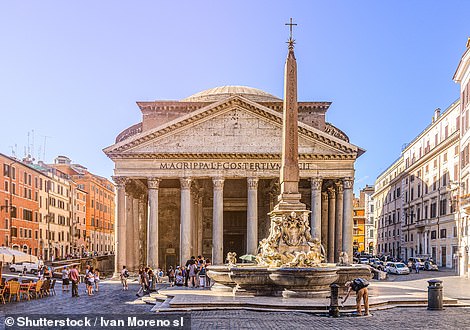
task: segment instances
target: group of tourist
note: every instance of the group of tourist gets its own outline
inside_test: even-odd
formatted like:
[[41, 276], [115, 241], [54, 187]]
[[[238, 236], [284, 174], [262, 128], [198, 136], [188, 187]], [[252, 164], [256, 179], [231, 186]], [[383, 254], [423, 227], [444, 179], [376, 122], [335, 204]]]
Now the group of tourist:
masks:
[[163, 271], [159, 268], [155, 271], [149, 267], [140, 267], [138, 273], [138, 279], [140, 286], [138, 291], [136, 295], [140, 297], [141, 293], [145, 294], [156, 290], [156, 283], [163, 283], [163, 275], [164, 275]]
[[[78, 285], [80, 281], [80, 276], [76, 264], [70, 267], [64, 266], [61, 272], [62, 286], [62, 291], [70, 291], [70, 283], [72, 283], [72, 297], [78, 297]], [[85, 272], [85, 277], [86, 289], [87, 295], [91, 296], [95, 294], [93, 293], [99, 291], [100, 276], [100, 272], [98, 268], [94, 268], [87, 264]]]
[[[206, 259], [201, 256], [195, 257], [193, 256], [186, 261], [185, 265], [177, 266], [176, 267], [170, 266], [166, 272], [166, 276], [168, 276], [168, 281], [171, 287], [176, 286], [184, 286], [194, 288], [198, 287], [202, 288], [210, 286], [210, 280], [206, 275], [206, 269], [210, 264], [210, 260]], [[140, 297], [141, 294], [146, 294], [152, 291], [155, 291], [157, 283], [163, 283], [163, 280], [165, 273], [160, 267], [154, 270], [150, 267], [139, 267], [138, 274], [139, 289], [136, 295]], [[128, 279], [130, 276], [129, 272], [124, 265], [120, 273], [120, 278], [123, 290], [128, 290]]]
[[[51, 280], [53, 276], [53, 271], [51, 267], [49, 266], [42, 265], [38, 270], [38, 279], [42, 280], [46, 280], [47, 279]], [[26, 275], [26, 271], [23, 271], [23, 274]]]
[[210, 279], [206, 275], [206, 269], [210, 264], [210, 259], [204, 259], [201, 255], [196, 258], [193, 256], [188, 260], [187, 260], [185, 265], [177, 266], [174, 270], [171, 265], [167, 273], [169, 280], [170, 286], [184, 286], [193, 288], [210, 286]]
[[[160, 268], [156, 269], [155, 271], [149, 267], [140, 267], [138, 271], [138, 275], [139, 289], [136, 295], [140, 296], [141, 293], [145, 294], [151, 291], [155, 291], [157, 283], [163, 283], [163, 279], [164, 273]], [[128, 290], [128, 284], [127, 282], [130, 275], [125, 265], [123, 267], [120, 274], [120, 279], [124, 290]]]

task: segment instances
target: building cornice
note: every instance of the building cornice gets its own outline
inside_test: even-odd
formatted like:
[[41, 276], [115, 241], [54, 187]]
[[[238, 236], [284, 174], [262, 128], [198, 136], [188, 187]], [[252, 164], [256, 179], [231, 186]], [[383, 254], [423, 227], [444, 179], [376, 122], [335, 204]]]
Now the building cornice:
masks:
[[[251, 154], [229, 153], [161, 153], [113, 153], [108, 155], [112, 159], [155, 159], [178, 160], [202, 160], [200, 159], [209, 160], [215, 159], [236, 160], [240, 161], [247, 160], [281, 160], [281, 154]], [[299, 154], [299, 160], [353, 160], [356, 158], [355, 154], [334, 154], [330, 155], [310, 154]]]
[[467, 48], [463, 55], [462, 56], [455, 73], [454, 72], [453, 80], [458, 83], [462, 80], [464, 75], [468, 68], [470, 64], [470, 48]]
[[404, 173], [411, 172], [415, 170], [419, 167], [424, 165], [423, 163], [427, 162], [430, 158], [437, 157], [435, 156], [444, 150], [450, 145], [454, 143], [459, 141], [459, 134], [460, 134], [459, 130], [456, 130], [446, 139], [439, 144], [433, 149], [429, 152], [417, 160], [416, 162], [405, 169]]

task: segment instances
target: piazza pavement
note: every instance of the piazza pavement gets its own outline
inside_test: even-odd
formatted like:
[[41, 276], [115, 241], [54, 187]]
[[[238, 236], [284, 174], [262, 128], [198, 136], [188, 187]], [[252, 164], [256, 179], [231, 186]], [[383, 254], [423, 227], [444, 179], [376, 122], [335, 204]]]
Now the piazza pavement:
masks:
[[[405, 276], [391, 276], [388, 280], [379, 282], [371, 281], [371, 287], [380, 286], [383, 294], [392, 294], [393, 287], [414, 287], [416, 291], [426, 292], [427, 280], [431, 278], [438, 278], [443, 280], [444, 296], [460, 300], [461, 307], [447, 307], [442, 311], [429, 311], [423, 306], [415, 306], [388, 308], [382, 307], [373, 311], [371, 317], [354, 317], [350, 315], [337, 318], [327, 317], [326, 313], [310, 313], [306, 311], [298, 311], [242, 309], [225, 309], [167, 312], [159, 314], [166, 316], [180, 316], [191, 317], [191, 329], [367, 329], [470, 329], [470, 280], [457, 277], [450, 271], [441, 271], [437, 273], [422, 272]], [[86, 296], [84, 284], [80, 284], [79, 292], [81, 297], [71, 299], [70, 292], [62, 292], [60, 282], [56, 287], [57, 295], [35, 300], [8, 303], [0, 306], [0, 328], [4, 327], [5, 316], [13, 314], [37, 315], [76, 314], [84, 315], [91, 314], [148, 315], [155, 313], [150, 310], [156, 307], [146, 303], [140, 298], [135, 297], [139, 286], [136, 281], [131, 282], [128, 291], [123, 291], [119, 282], [108, 280], [101, 283], [100, 291], [93, 296]], [[159, 288], [165, 288], [166, 284], [161, 284]], [[194, 291], [199, 289], [187, 289]], [[354, 298], [350, 298], [352, 304]]]

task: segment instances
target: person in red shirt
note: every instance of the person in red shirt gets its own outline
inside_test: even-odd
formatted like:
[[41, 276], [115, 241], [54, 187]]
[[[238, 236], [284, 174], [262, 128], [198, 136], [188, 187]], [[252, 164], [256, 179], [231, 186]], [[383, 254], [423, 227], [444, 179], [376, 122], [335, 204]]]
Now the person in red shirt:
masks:
[[76, 267], [77, 267], [77, 265], [73, 265], [69, 275], [70, 279], [72, 282], [72, 297], [78, 297], [78, 289], [79, 277], [79, 273]]

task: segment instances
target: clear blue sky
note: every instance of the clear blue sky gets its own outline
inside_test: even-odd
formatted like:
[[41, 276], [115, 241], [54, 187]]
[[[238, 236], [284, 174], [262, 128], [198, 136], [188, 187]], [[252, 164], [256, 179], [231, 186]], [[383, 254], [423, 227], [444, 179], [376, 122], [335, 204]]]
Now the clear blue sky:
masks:
[[34, 129], [34, 157], [42, 159], [46, 135], [46, 162], [52, 162], [56, 155], [66, 155], [99, 175], [111, 177], [114, 165], [102, 152], [102, 148], [112, 144], [118, 132], [142, 120], [135, 102], [168, 99], [178, 100], [205, 89], [223, 85], [243, 85], [259, 88], [282, 98], [284, 64], [288, 31], [284, 24], [291, 16], [299, 25], [294, 31], [298, 64], [299, 101], [333, 101], [326, 119], [348, 134], [352, 142], [368, 151], [356, 163], [356, 190], [374, 182], [377, 175], [386, 168], [399, 156], [402, 145], [410, 141], [430, 123], [435, 108], [444, 109], [459, 97], [459, 89], [452, 78], [470, 33], [470, 1], [464, 1], [167, 1], [9, 1], [0, 2], [0, 103], [1, 119], [0, 152], [11, 155], [11, 147], [17, 145], [17, 155], [23, 157], [29, 133]]

